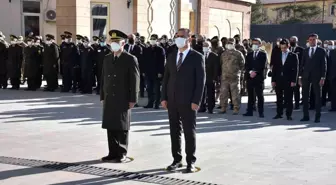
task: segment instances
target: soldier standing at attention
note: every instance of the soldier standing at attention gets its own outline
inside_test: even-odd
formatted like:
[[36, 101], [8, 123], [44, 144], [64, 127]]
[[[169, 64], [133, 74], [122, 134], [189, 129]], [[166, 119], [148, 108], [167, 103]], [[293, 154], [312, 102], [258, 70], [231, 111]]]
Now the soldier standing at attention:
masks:
[[55, 44], [51, 41], [55, 38], [53, 35], [47, 34], [46, 37], [45, 45], [43, 55], [42, 61], [43, 65], [43, 74], [46, 80], [47, 84], [47, 88], [44, 89], [44, 91], [48, 91], [52, 92], [56, 90], [58, 86], [58, 64], [59, 54], [59, 50], [56, 44]]
[[36, 85], [38, 89], [41, 87], [42, 83], [43, 68], [42, 64], [43, 65], [42, 61], [44, 48], [45, 43], [43, 42], [42, 41], [42, 36], [36, 36], [35, 40], [35, 44], [34, 44], [37, 50], [36, 63], [38, 64], [37, 68], [36, 81]]
[[233, 106], [233, 115], [237, 115], [239, 112], [241, 101], [240, 90], [240, 86], [242, 74], [244, 69], [245, 59], [244, 55], [239, 51], [235, 47], [235, 39], [229, 38], [226, 47], [227, 48], [221, 56], [221, 68], [222, 72], [221, 79], [221, 87], [220, 91], [222, 96], [221, 97], [221, 109], [220, 113], [225, 113], [228, 105], [228, 99], [231, 93], [232, 100]]
[[94, 62], [93, 60], [93, 67], [92, 71], [93, 69], [92, 82], [92, 87], [95, 87], [94, 91], [95, 89], [97, 92], [97, 83], [100, 79], [97, 78], [97, 58], [98, 52], [97, 52], [100, 46], [99, 43], [99, 37], [97, 36], [93, 36], [92, 39], [91, 47], [92, 47], [94, 51], [93, 56], [94, 54], [93, 58]]
[[102, 128], [107, 129], [109, 152], [109, 154], [101, 159], [102, 161], [107, 162], [109, 161], [124, 162], [126, 158], [128, 146], [128, 135], [130, 127], [130, 118], [131, 110], [138, 101], [139, 85], [140, 82], [139, 77], [139, 68], [137, 60], [134, 56], [125, 51], [124, 52], [125, 39], [127, 39], [127, 35], [119, 30], [111, 30], [109, 33], [112, 42], [111, 45], [112, 52], [105, 56], [103, 67], [101, 82], [100, 99], [103, 104], [103, 117]]
[[12, 88], [10, 89], [19, 90], [20, 86], [21, 71], [23, 59], [23, 47], [18, 44], [17, 41], [17, 37], [13, 35], [10, 35], [11, 40], [11, 44], [8, 49], [7, 71], [8, 78], [10, 78], [10, 82], [12, 86]]
[[40, 65], [38, 62], [37, 58], [38, 52], [38, 48], [35, 46], [33, 46], [33, 38], [28, 37], [26, 40], [28, 46], [24, 48], [24, 60], [25, 58], [24, 77], [28, 79], [27, 80], [28, 87], [26, 90], [34, 91], [38, 88], [37, 85], [38, 85], [37, 80], [38, 70]]
[[105, 41], [107, 39], [103, 36], [99, 38], [100, 45], [99, 43], [99, 45], [96, 52], [97, 52], [96, 59], [95, 58], [96, 62], [97, 78], [97, 83], [96, 94], [100, 94], [101, 78], [103, 62], [106, 55], [110, 53], [110, 50]]
[[93, 73], [94, 53], [94, 49], [90, 46], [89, 45], [89, 39], [86, 37], [84, 37], [83, 40], [83, 47], [80, 51], [80, 58], [81, 64], [80, 62], [81, 76], [81, 93], [84, 94], [92, 94], [92, 85]]
[[6, 65], [7, 57], [7, 51], [8, 45], [6, 41], [5, 40], [4, 41], [5, 37], [1, 31], [0, 34], [0, 88], [6, 89], [8, 84], [7, 83], [7, 69]]

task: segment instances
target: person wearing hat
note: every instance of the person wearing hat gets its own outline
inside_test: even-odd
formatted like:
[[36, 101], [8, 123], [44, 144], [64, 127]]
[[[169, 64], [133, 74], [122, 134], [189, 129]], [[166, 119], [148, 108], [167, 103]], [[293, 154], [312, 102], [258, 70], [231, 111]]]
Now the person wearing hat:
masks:
[[215, 106], [215, 84], [218, 80], [220, 64], [220, 57], [215, 53], [211, 51], [211, 44], [208, 40], [203, 43], [203, 48], [202, 48], [205, 60], [206, 76], [206, 81], [204, 91], [200, 105], [200, 108], [198, 112], [203, 112], [208, 111], [209, 114], [213, 114], [213, 110]]
[[108, 142], [109, 150], [109, 154], [101, 159], [104, 162], [108, 161], [125, 162], [128, 149], [128, 138], [130, 126], [130, 122], [131, 110], [138, 101], [139, 85], [139, 68], [137, 58], [124, 50], [125, 42], [127, 35], [119, 30], [110, 30], [109, 33], [111, 40], [111, 52], [107, 55], [105, 57], [103, 64], [101, 82], [100, 99], [103, 104], [103, 115], [102, 128], [107, 129]]
[[92, 81], [94, 77], [93, 76], [93, 68], [95, 56], [95, 52], [93, 48], [91, 47], [89, 43], [90, 43], [89, 38], [85, 36], [82, 41], [83, 41], [83, 47], [84, 48], [80, 49], [80, 66], [81, 72], [80, 70], [81, 77], [80, 81], [81, 83], [80, 88], [81, 86], [81, 93], [84, 94], [92, 94], [92, 85], [93, 81]]
[[245, 68], [246, 86], [247, 84], [248, 101], [247, 112], [243, 115], [246, 116], [253, 116], [253, 106], [255, 103], [255, 96], [257, 96], [258, 102], [258, 107], [259, 117], [263, 118], [264, 116], [264, 98], [263, 94], [264, 86], [264, 81], [266, 77], [265, 71], [267, 70], [267, 56], [266, 52], [260, 49], [261, 43], [261, 39], [259, 38], [254, 38], [252, 41], [252, 46], [253, 52], [248, 53], [247, 57], [246, 58]]
[[39, 64], [37, 71], [36, 78], [35, 83], [36, 81], [36, 87], [39, 88], [41, 87], [42, 83], [43, 68], [42, 64], [43, 64], [42, 60], [44, 48], [45, 43], [43, 42], [42, 37], [43, 36], [36, 36], [34, 42], [35, 40], [34, 44], [37, 50], [37, 57], [36, 55], [37, 64]]
[[[161, 40], [159, 46], [160, 46], [164, 49], [166, 54], [168, 53], [168, 50], [170, 45], [168, 44], [168, 40], [167, 35], [162, 35]], [[166, 57], [168, 56], [167, 54]]]
[[18, 40], [16, 36], [14, 35], [10, 35], [11, 43], [11, 44], [8, 49], [7, 71], [7, 75], [13, 88], [10, 89], [19, 90], [20, 86], [20, 80], [22, 72], [21, 70], [22, 66], [23, 58], [23, 47], [20, 46], [17, 41]]
[[64, 43], [61, 48], [61, 60], [63, 75], [62, 74], [63, 86], [61, 92], [68, 92], [72, 89], [72, 93], [76, 93], [77, 89], [78, 82], [76, 80], [76, 69], [79, 68], [79, 51], [77, 46], [71, 41], [72, 35], [72, 33], [65, 31], [64, 33], [66, 38]]
[[9, 45], [7, 43], [4, 39], [5, 39], [5, 37], [1, 31], [0, 34], [0, 88], [6, 89], [8, 84], [7, 83], [7, 68], [6, 64], [7, 58], [7, 49]]
[[145, 62], [145, 54], [148, 47], [147, 46], [145, 43], [145, 37], [142, 36], [141, 37], [139, 33], [135, 33], [136, 39], [135, 44], [139, 46], [141, 48], [142, 52], [142, 54], [139, 60], [138, 60], [140, 71], [140, 97], [144, 98], [145, 87], [146, 89], [145, 72], [146, 65]]
[[58, 87], [58, 67], [59, 69], [58, 63], [59, 55], [59, 51], [58, 46], [52, 41], [56, 38], [52, 35], [47, 33], [44, 49], [42, 61], [43, 67], [43, 76], [44, 76], [47, 83], [47, 87], [43, 90], [52, 92], [56, 90]]
[[146, 66], [145, 67], [145, 76], [147, 84], [148, 102], [146, 106], [143, 107], [146, 108], [152, 108], [159, 109], [160, 104], [161, 90], [161, 82], [163, 77], [165, 61], [166, 57], [165, 56], [165, 52], [163, 48], [157, 45], [158, 35], [153, 33], [150, 37], [150, 47], [146, 50], [145, 55]]
[[221, 99], [220, 101], [221, 105], [221, 109], [220, 113], [226, 113], [228, 105], [228, 100], [230, 96], [233, 107], [233, 114], [236, 115], [239, 113], [241, 103], [240, 90], [240, 85], [245, 63], [245, 57], [239, 50], [235, 49], [235, 43], [236, 43], [234, 38], [229, 38], [226, 46], [227, 50], [224, 51], [220, 58], [220, 64], [221, 64], [220, 68], [222, 73], [221, 78], [221, 90], [220, 88], [221, 95]]
[[97, 50], [99, 49], [100, 45], [99, 37], [97, 36], [93, 36], [92, 38], [91, 47], [93, 48], [94, 52], [94, 58], [93, 56], [94, 60], [93, 67], [92, 84], [92, 87], [94, 87], [94, 91], [95, 89], [97, 93], [97, 86], [96, 88], [98, 80], [96, 77], [97, 77], [97, 54], [98, 54]]
[[95, 65], [94, 69], [95, 71], [96, 82], [97, 80], [96, 94], [100, 94], [101, 82], [102, 68], [104, 59], [106, 55], [110, 53], [110, 48], [106, 43], [106, 38], [105, 36], [101, 36], [100, 38], [99, 36], [99, 44], [96, 50]]
[[211, 38], [211, 50], [216, 53], [219, 55], [217, 56], [222, 56], [220, 55], [224, 52], [224, 48], [223, 47], [219, 45], [219, 40], [218, 36], [213, 36], [215, 37]]
[[245, 46], [241, 44], [241, 38], [239, 34], [238, 34], [234, 36], [235, 41], [234, 45], [235, 43], [235, 49], [241, 52], [244, 56], [244, 58], [247, 54], [247, 51], [245, 47], [243, 47]]
[[24, 78], [27, 78], [27, 82], [28, 88], [25, 90], [32, 91], [36, 91], [39, 87], [38, 88], [38, 83], [39, 83], [37, 78], [41, 64], [39, 59], [38, 58], [38, 53], [39, 49], [38, 46], [33, 46], [34, 38], [30, 37], [27, 37], [26, 40], [28, 46], [24, 48], [24, 62], [25, 60], [24, 67]]

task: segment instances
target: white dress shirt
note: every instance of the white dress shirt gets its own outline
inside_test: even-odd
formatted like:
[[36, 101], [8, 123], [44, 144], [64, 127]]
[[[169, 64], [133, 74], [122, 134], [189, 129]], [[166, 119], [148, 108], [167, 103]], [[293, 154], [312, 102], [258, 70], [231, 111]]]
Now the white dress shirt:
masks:
[[[186, 57], [190, 50], [190, 46], [189, 48], [182, 52], [183, 54], [182, 63], [183, 63]], [[180, 53], [182, 53], [178, 50], [177, 55], [176, 63], [177, 65], [180, 58]]]

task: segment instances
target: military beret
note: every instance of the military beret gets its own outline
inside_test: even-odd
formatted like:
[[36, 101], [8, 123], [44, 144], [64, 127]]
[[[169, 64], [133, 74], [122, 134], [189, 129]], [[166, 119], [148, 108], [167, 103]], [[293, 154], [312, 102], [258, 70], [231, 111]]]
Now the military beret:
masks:
[[92, 38], [94, 41], [99, 40], [99, 37], [97, 36], [93, 36]]
[[122, 31], [116, 30], [111, 30], [110, 29], [109, 34], [112, 40], [115, 39], [127, 39], [128, 36], [124, 33]]
[[219, 37], [217, 36], [215, 36], [210, 39], [212, 40], [219, 40]]
[[256, 41], [260, 43], [261, 45], [262, 42], [260, 38], [253, 38], [252, 41]]
[[235, 39], [233, 38], [229, 38], [227, 42], [233, 44], [235, 43]]
[[84, 36], [82, 40], [84, 41], [82, 42], [89, 42], [89, 38], [86, 36]]
[[77, 41], [78, 40], [83, 40], [83, 36], [78, 34], [76, 36]]
[[46, 37], [47, 39], [51, 39], [54, 40], [55, 38], [55, 36], [50, 34], [47, 34]]
[[11, 40], [17, 39], [17, 36], [11, 34], [10, 37]]
[[72, 36], [72, 33], [68, 31], [64, 31], [64, 34], [67, 36]]
[[153, 39], [158, 39], [158, 35], [156, 34], [152, 34], [150, 38]]

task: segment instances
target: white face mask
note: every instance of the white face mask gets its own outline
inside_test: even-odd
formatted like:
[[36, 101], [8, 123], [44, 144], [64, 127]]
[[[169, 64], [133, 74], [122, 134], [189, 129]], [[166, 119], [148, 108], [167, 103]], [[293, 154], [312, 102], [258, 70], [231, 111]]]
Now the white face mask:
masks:
[[36, 46], [41, 45], [39, 44], [41, 43], [37, 42], [33, 44]]
[[84, 42], [83, 44], [86, 48], [89, 44], [87, 42]]
[[69, 43], [70, 41], [70, 39], [68, 38], [64, 40], [66, 41], [64, 42]]
[[308, 43], [306, 43], [306, 47], [310, 47], [310, 44]]
[[150, 44], [152, 45], [156, 45], [157, 43], [157, 41], [155, 40], [150, 40]]
[[121, 47], [119, 43], [113, 42], [111, 44], [111, 48], [113, 52], [115, 52], [119, 51]]
[[30, 42], [29, 40], [27, 43], [28, 46], [31, 46], [32, 44], [31, 40]]
[[330, 50], [334, 49], [334, 46], [332, 45], [328, 45], [328, 49]]
[[104, 42], [100, 42], [100, 46], [105, 46], [107, 44]]
[[164, 44], [166, 43], [166, 40], [161, 40], [161, 43]]
[[227, 44], [226, 47], [228, 50], [233, 50], [234, 49], [234, 45], [232, 44]]
[[175, 43], [178, 48], [182, 48], [185, 47], [186, 43], [186, 39], [184, 38], [179, 37], [175, 39]]
[[45, 42], [47, 45], [51, 45], [52, 42], [50, 40], [46, 40]]
[[328, 48], [328, 44], [324, 44], [324, 46], [323, 44], [324, 48]]
[[279, 47], [280, 43], [278, 40], [276, 43]]
[[80, 40], [76, 40], [76, 44], [82, 44], [82, 41]]
[[259, 46], [255, 44], [252, 45], [252, 50], [255, 51], [259, 49]]
[[204, 53], [208, 53], [210, 49], [208, 48], [210, 47], [203, 47], [203, 51]]
[[11, 41], [11, 44], [16, 44], [18, 42], [16, 41]]

